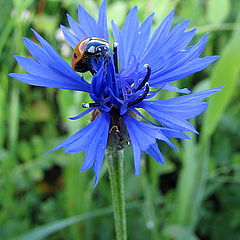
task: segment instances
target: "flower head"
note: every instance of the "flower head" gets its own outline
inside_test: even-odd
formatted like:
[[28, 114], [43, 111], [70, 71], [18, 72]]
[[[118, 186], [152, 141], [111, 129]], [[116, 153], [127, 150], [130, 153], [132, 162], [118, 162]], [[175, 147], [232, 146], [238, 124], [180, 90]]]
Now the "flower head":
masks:
[[[207, 103], [201, 100], [219, 91], [219, 88], [212, 89], [192, 94], [188, 89], [179, 89], [169, 83], [178, 80], [203, 69], [216, 60], [219, 56], [210, 56], [202, 58], [200, 56], [205, 47], [207, 39], [207, 34], [195, 45], [189, 45], [197, 29], [186, 31], [189, 21], [182, 22], [171, 28], [174, 11], [169, 14], [151, 36], [151, 30], [153, 14], [148, 17], [143, 23], [139, 24], [136, 6], [129, 13], [121, 31], [113, 21], [112, 28], [115, 41], [112, 48], [105, 53], [96, 55], [95, 51], [84, 63], [93, 75], [91, 84], [86, 81], [63, 60], [47, 41], [40, 36], [37, 32], [33, 31], [41, 46], [24, 37], [24, 43], [34, 59], [15, 55], [16, 60], [28, 73], [23, 74], [11, 73], [10, 76], [31, 85], [88, 92], [93, 101], [82, 105], [86, 110], [71, 119], [76, 120], [91, 112], [91, 123], [54, 148], [50, 152], [64, 147], [66, 153], [74, 153], [85, 151], [85, 158], [81, 170], [93, 168], [96, 177], [95, 185], [97, 182], [107, 146], [114, 150], [122, 149], [131, 143], [133, 151], [136, 176], [140, 174], [140, 159], [142, 152], [150, 155], [157, 161], [164, 165], [164, 161], [156, 140], [165, 141], [170, 147], [177, 149], [168, 138], [190, 139], [183, 131], [198, 133], [188, 121], [188, 120], [202, 113], [207, 107]], [[82, 6], [78, 6], [78, 18], [80, 23], [76, 22], [70, 15], [66, 15], [72, 31], [61, 25], [66, 40], [73, 49], [84, 39], [98, 38], [109, 42], [106, 12], [106, 1], [104, 0], [100, 8], [97, 22]], [[162, 89], [188, 94], [171, 99], [161, 100], [149, 100]], [[154, 124], [142, 115], [139, 109], [143, 109], [155, 119], [159, 124]], [[159, 88], [152, 92], [151, 87]], [[141, 117], [146, 122], [140, 122]]]

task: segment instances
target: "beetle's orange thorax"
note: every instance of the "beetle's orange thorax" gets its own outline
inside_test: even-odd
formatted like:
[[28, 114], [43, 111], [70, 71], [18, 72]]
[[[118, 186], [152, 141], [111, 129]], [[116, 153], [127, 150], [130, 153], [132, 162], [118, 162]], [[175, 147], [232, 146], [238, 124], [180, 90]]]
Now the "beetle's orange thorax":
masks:
[[85, 39], [79, 42], [74, 49], [72, 57], [72, 67], [75, 72], [76, 70], [76, 63], [80, 62], [83, 59], [85, 51], [85, 46], [86, 48], [88, 41], [89, 43], [89, 38], [88, 38], [86, 39]]

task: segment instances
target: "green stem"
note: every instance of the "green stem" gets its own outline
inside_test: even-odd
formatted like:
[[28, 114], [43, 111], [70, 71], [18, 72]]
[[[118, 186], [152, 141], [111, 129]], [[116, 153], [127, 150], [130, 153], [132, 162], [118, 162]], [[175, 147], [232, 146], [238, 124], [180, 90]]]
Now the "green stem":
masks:
[[119, 240], [127, 240], [126, 218], [125, 205], [125, 193], [124, 189], [123, 170], [123, 150], [118, 150], [120, 151], [109, 151], [108, 154], [108, 167], [111, 186], [112, 202], [113, 202], [114, 218], [115, 223], [116, 239]]

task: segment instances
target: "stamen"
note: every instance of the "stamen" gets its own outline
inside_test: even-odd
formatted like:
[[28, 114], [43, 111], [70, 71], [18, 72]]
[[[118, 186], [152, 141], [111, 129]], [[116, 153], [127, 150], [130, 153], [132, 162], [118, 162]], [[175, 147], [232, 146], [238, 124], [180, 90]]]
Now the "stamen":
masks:
[[82, 103], [82, 107], [85, 108], [96, 107], [100, 107], [100, 103]]
[[119, 73], [118, 66], [118, 60], [117, 51], [118, 43], [116, 42], [114, 42], [113, 47], [113, 52], [114, 62], [115, 72], [118, 73]]
[[143, 80], [135, 91], [136, 92], [144, 87], [144, 86], [148, 81], [150, 77], [151, 73], [151, 67], [147, 64], [146, 64], [143, 66], [147, 68], [147, 72]]
[[145, 85], [145, 89], [144, 92], [139, 96], [140, 97], [135, 100], [127, 104], [128, 107], [135, 105], [138, 103], [142, 102], [146, 97], [149, 92], [149, 84], [147, 81]]

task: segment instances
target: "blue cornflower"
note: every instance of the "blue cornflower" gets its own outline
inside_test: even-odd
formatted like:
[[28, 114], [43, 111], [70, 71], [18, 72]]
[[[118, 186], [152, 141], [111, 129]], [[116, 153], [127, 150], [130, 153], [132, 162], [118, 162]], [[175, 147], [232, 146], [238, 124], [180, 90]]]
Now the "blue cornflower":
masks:
[[[168, 138], [190, 139], [183, 131], [198, 133], [188, 121], [188, 120], [202, 113], [207, 107], [207, 103], [201, 100], [219, 91], [219, 88], [212, 89], [191, 94], [188, 89], [179, 89], [169, 83], [190, 75], [203, 69], [216, 60], [218, 56], [199, 57], [206, 46], [207, 34], [195, 45], [187, 46], [194, 36], [196, 29], [186, 31], [189, 21], [182, 22], [171, 28], [174, 11], [169, 14], [151, 36], [151, 30], [153, 15], [152, 13], [143, 23], [139, 25], [136, 6], [129, 13], [121, 31], [113, 21], [112, 28], [115, 42], [111, 53], [110, 49], [107, 57], [99, 57], [91, 60], [91, 65], [93, 77], [91, 83], [87, 82], [64, 61], [46, 40], [33, 30], [34, 35], [41, 44], [41, 46], [24, 37], [24, 44], [34, 59], [20, 56], [15, 56], [16, 61], [29, 73], [22, 74], [14, 73], [9, 74], [11, 77], [34, 86], [51, 87], [85, 92], [90, 94], [93, 103], [83, 103], [83, 107], [87, 109], [72, 119], [78, 119], [91, 112], [91, 123], [54, 148], [50, 152], [64, 147], [66, 153], [74, 153], [85, 151], [85, 158], [81, 170], [93, 168], [95, 175], [95, 185], [97, 182], [107, 146], [111, 149], [116, 150], [122, 149], [131, 143], [133, 151], [136, 176], [140, 174], [140, 159], [142, 151], [150, 155], [159, 163], [165, 164], [156, 140], [164, 141], [172, 148], [177, 149]], [[79, 4], [78, 9], [78, 18], [80, 23], [76, 22], [69, 14], [67, 16], [71, 31], [62, 25], [61, 28], [69, 45], [73, 48], [82, 40], [91, 37], [102, 38], [109, 41], [106, 10], [106, 1], [104, 0], [100, 7], [97, 21]], [[148, 100], [162, 89], [188, 94], [170, 99], [162, 100]], [[154, 124], [141, 114], [137, 109], [143, 109], [155, 119], [160, 125]], [[160, 89], [151, 92], [151, 87]], [[146, 122], [140, 122], [141, 117]]]

